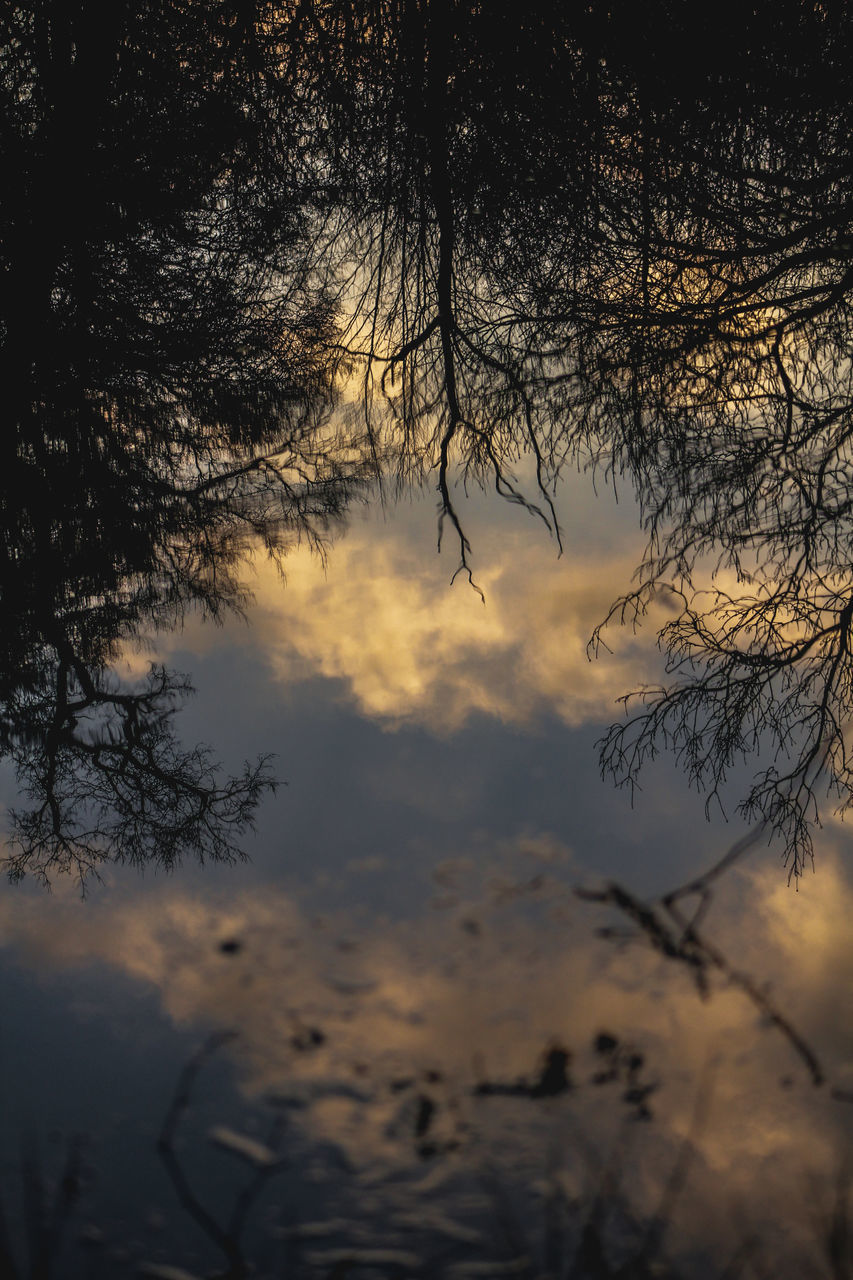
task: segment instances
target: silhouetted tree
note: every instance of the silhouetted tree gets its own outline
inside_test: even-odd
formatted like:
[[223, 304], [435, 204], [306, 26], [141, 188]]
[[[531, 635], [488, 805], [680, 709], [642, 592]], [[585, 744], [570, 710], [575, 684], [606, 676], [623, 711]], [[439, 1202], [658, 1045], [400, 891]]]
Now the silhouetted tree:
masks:
[[663, 593], [673, 610], [659, 637], [673, 682], [641, 693], [642, 708], [603, 740], [603, 763], [617, 778], [632, 785], [643, 762], [664, 744], [672, 746], [693, 780], [715, 796], [736, 761], [760, 752], [768, 759], [740, 805], [745, 817], [782, 836], [790, 870], [797, 875], [811, 852], [811, 829], [818, 819], [817, 784], [836, 794], [843, 811], [853, 802], [847, 723], [851, 701], [850, 458], [851, 366], [849, 352], [853, 274], [853, 155], [849, 144], [850, 22], [840, 9], [796, 5], [755, 9], [736, 33], [731, 57], [709, 66], [687, 95], [675, 92], [665, 69], [650, 62], [648, 76], [637, 75], [635, 124], [625, 141], [625, 157], [638, 197], [632, 220], [624, 205], [614, 262], [619, 295], [599, 289], [600, 313], [586, 345], [579, 413], [592, 453], [609, 469], [631, 475], [648, 529], [648, 548], [634, 588], [610, 615], [634, 620]]
[[[675, 682], [644, 694], [645, 708], [604, 740], [603, 764], [625, 783], [664, 742], [676, 747], [694, 780], [716, 795], [734, 762], [763, 744], [773, 761], [754, 781], [742, 808], [782, 834], [794, 874], [809, 855], [819, 774], [848, 806], [853, 796], [844, 725], [850, 698], [848, 550], [849, 301], [851, 284], [850, 21], [844, 7], [788, 2], [701, 10], [660, 0], [650, 5], [479, 4], [469, 0], [300, 0], [278, 6], [181, 0], [161, 6], [118, 3], [102, 25], [88, 6], [43, 3], [3, 9], [3, 157], [9, 177], [0, 204], [6, 294], [1, 362], [10, 427], [3, 436], [15, 488], [46, 495], [44, 473], [70, 451], [81, 470], [109, 454], [136, 524], [154, 492], [196, 532], [167, 544], [183, 556], [182, 591], [193, 592], [203, 525], [224, 563], [243, 537], [261, 537], [271, 548], [338, 498], [346, 449], [366, 431], [375, 463], [404, 481], [432, 476], [470, 578], [470, 549], [452, 487], [457, 476], [483, 481], [540, 514], [559, 538], [553, 488], [565, 466], [588, 466], [633, 485], [650, 538], [635, 588], [613, 615], [636, 618], [663, 592], [677, 610], [660, 636]], [[322, 434], [337, 391], [361, 382], [343, 452]], [[220, 591], [205, 580], [196, 594], [210, 604]]]
[[[643, 760], [666, 742], [674, 746], [694, 780], [715, 795], [735, 761], [764, 745], [774, 762], [757, 776], [741, 807], [782, 835], [794, 874], [809, 854], [818, 773], [848, 806], [853, 790], [843, 726], [850, 700], [848, 546], [849, 303], [851, 282], [850, 21], [843, 8], [788, 4], [698, 12], [673, 4], [570, 7], [539, 0], [523, 7], [482, 6], [459, 0], [392, 0], [354, 10], [331, 4], [302, 5], [319, 109], [318, 180], [330, 210], [322, 252], [337, 261], [350, 319], [341, 344], [361, 369], [365, 418], [376, 440], [387, 423], [402, 476], [436, 474], [442, 514], [455, 525], [465, 571], [470, 551], [451, 491], [452, 474], [494, 479], [500, 492], [540, 509], [554, 529], [553, 484], [565, 465], [591, 466], [633, 485], [650, 538], [635, 592], [617, 603], [615, 616], [638, 616], [654, 596], [667, 592], [677, 614], [660, 636], [677, 682], [645, 694], [646, 710], [604, 740], [603, 766], [631, 785]], [[536, 475], [532, 495], [517, 485], [512, 468], [526, 454]]]
[[174, 862], [182, 853], [226, 857], [271, 778], [264, 762], [225, 782], [216, 779], [208, 751], [178, 746], [170, 719], [187, 682], [159, 669], [140, 690], [122, 689], [108, 671], [120, 645], [146, 627], [176, 624], [190, 604], [215, 615], [242, 602], [234, 563], [254, 543], [280, 554], [295, 538], [321, 539], [364, 473], [356, 447], [342, 453], [328, 423], [335, 396], [326, 351], [335, 333], [335, 299], [304, 267], [306, 226], [293, 138], [287, 135], [286, 80], [278, 77], [276, 111], [258, 69], [261, 7], [240, 9], [193, 0], [159, 5], [117, 3], [103, 16], [84, 3], [44, 2], [2, 8], [0, 79], [4, 181], [0, 202], [0, 366], [4, 395], [0, 587], [4, 612], [2, 746], [14, 759], [33, 808], [17, 814], [12, 871], [91, 867], [104, 858]]

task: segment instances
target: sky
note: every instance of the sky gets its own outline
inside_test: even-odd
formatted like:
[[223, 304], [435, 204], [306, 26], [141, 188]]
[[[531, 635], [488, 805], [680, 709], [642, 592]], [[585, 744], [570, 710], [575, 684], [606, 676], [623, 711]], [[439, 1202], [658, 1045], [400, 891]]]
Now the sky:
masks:
[[[704, 1000], [686, 968], [654, 952], [643, 939], [599, 937], [628, 923], [574, 893], [614, 880], [651, 899], [711, 866], [745, 831], [736, 818], [711, 815], [668, 759], [653, 766], [634, 800], [599, 777], [595, 744], [628, 690], [661, 677], [654, 629], [667, 615], [661, 601], [641, 632], [616, 628], [598, 659], [588, 657], [588, 637], [630, 578], [641, 550], [634, 509], [576, 477], [560, 493], [565, 553], [526, 512], [479, 494], [464, 507], [481, 597], [453, 575], [451, 548], [437, 556], [433, 495], [358, 511], [321, 559], [297, 546], [279, 571], [260, 555], [245, 569], [253, 605], [218, 628], [191, 618], [182, 632], [146, 638], [122, 659], [129, 679], [154, 657], [190, 674], [198, 693], [179, 717], [183, 740], [209, 742], [227, 769], [269, 750], [282, 786], [263, 803], [245, 862], [159, 874], [112, 866], [99, 883], [8, 886], [0, 900], [4, 971], [0, 1073], [6, 1202], [15, 1201], [19, 1144], [38, 1134], [48, 1163], [72, 1133], [88, 1134], [94, 1167], [81, 1221], [134, 1260], [198, 1270], [209, 1264], [200, 1232], [183, 1218], [152, 1147], [181, 1067], [212, 1030], [235, 1031], [206, 1073], [188, 1125], [187, 1156], [219, 1196], [241, 1160], [263, 1158], [263, 1126], [278, 1104], [291, 1118], [301, 1174], [291, 1192], [309, 1219], [328, 1210], [336, 1158], [353, 1199], [340, 1220], [370, 1204], [404, 1249], [406, 1214], [431, 1212], [460, 1232], [480, 1230], [488, 1208], [471, 1191], [477, 1170], [497, 1168], [514, 1195], [554, 1178], [575, 1206], [614, 1163], [637, 1212], [654, 1213], [676, 1161], [691, 1150], [686, 1188], [673, 1215], [671, 1247], [681, 1256], [713, 1260], [753, 1229], [781, 1274], [802, 1274], [849, 1148], [853, 1057], [849, 1003], [851, 896], [849, 830], [831, 818], [818, 839], [815, 870], [790, 886], [776, 848], [760, 843], [719, 883], [704, 930], [734, 969], [764, 991], [820, 1057], [828, 1083], [816, 1089], [798, 1053], [737, 985], [717, 976]], [[558, 1045], [570, 1055], [571, 1092], [551, 1099], [481, 1097], [477, 1085], [535, 1081], [545, 1052]], [[652, 1118], [638, 1121], [625, 1097], [629, 1054], [641, 1052]], [[430, 1129], [439, 1152], [426, 1174], [413, 1137], [421, 1097], [435, 1109]], [[390, 1170], [412, 1197], [382, 1212], [381, 1190]], [[594, 1045], [603, 1032], [622, 1047], [606, 1063]], [[261, 1144], [248, 1158], [234, 1134]], [[220, 1175], [197, 1153], [215, 1149]], [[466, 1200], [453, 1180], [470, 1179]]]

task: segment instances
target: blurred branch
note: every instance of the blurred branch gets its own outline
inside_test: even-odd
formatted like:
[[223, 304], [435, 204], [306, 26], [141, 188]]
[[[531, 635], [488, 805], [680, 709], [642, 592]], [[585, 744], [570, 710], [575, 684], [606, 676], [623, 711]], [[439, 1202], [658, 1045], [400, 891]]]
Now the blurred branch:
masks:
[[[732, 965], [723, 952], [697, 926], [708, 911], [712, 896], [711, 884], [740, 860], [756, 843], [766, 829], [764, 824], [759, 824], [733, 845], [729, 851], [706, 872], [676, 889], [650, 901], [639, 898], [616, 881], [596, 890], [577, 887], [574, 892], [580, 900], [614, 907], [636, 927], [636, 936], [644, 938], [658, 953], [687, 967], [701, 997], [707, 998], [710, 992], [710, 974], [717, 973], [730, 985], [741, 991], [767, 1022], [780, 1032], [803, 1063], [816, 1087], [826, 1082], [825, 1072], [815, 1052], [784, 1012], [750, 975]], [[686, 917], [677, 906], [683, 898], [699, 897], [699, 905], [692, 916]], [[609, 931], [606, 927], [599, 931], [605, 937]]]

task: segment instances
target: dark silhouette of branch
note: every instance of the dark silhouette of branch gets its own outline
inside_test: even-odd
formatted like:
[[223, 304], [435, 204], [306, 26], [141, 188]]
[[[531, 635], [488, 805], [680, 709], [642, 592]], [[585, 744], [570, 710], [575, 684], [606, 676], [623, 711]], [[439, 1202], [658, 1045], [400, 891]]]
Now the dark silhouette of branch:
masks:
[[[234, 1038], [235, 1032], [220, 1032], [212, 1035], [196, 1052], [182, 1070], [174, 1096], [162, 1124], [157, 1149], [182, 1207], [223, 1254], [227, 1264], [226, 1280], [242, 1280], [252, 1271], [242, 1249], [241, 1241], [248, 1214], [269, 1180], [282, 1170], [282, 1160], [272, 1160], [257, 1167], [251, 1177], [237, 1193], [226, 1226], [221, 1225], [219, 1219], [209, 1211], [195, 1193], [175, 1149], [175, 1142], [181, 1122], [190, 1105], [197, 1077], [212, 1055]], [[281, 1138], [282, 1118], [277, 1116], [271, 1137], [271, 1148], [277, 1150]]]
[[[713, 882], [729, 869], [753, 847], [767, 829], [761, 824], [734, 844], [730, 850], [704, 874], [651, 902], [639, 898], [619, 883], [611, 882], [599, 889], [576, 888], [575, 894], [584, 901], [610, 905], [627, 917], [636, 930], [661, 955], [686, 966], [703, 998], [710, 994], [710, 976], [715, 973], [742, 992], [767, 1022], [783, 1036], [803, 1063], [816, 1087], [826, 1083], [825, 1071], [815, 1052], [784, 1012], [751, 975], [733, 966], [724, 953], [698, 927], [710, 906]], [[680, 908], [683, 899], [698, 898], [699, 902], [691, 916], [685, 915]], [[609, 932], [606, 928], [601, 932], [607, 937]]]

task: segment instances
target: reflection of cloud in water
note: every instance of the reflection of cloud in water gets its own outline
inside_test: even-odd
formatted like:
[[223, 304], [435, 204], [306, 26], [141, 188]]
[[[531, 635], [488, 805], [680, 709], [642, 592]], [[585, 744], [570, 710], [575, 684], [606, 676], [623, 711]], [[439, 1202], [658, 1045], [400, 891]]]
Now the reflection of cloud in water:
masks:
[[[626, 1129], [637, 1162], [637, 1196], [649, 1195], [689, 1128], [701, 1080], [711, 1081], [710, 1115], [697, 1139], [701, 1153], [689, 1175], [703, 1218], [689, 1229], [701, 1233], [736, 1200], [745, 1219], [772, 1217], [810, 1169], [831, 1174], [849, 1109], [809, 1086], [799, 1061], [776, 1031], [761, 1027], [754, 1008], [735, 990], [719, 990], [703, 1004], [686, 975], [638, 944], [620, 950], [594, 936], [600, 916], [573, 900], [557, 845], [545, 840], [540, 861], [525, 858], [484, 872], [464, 858], [440, 864], [434, 874], [437, 908], [404, 925], [342, 916], [313, 918], [278, 889], [246, 890], [229, 900], [189, 898], [172, 885], [151, 897], [88, 911], [70, 898], [6, 900], [0, 909], [5, 939], [34, 967], [50, 969], [96, 960], [155, 987], [170, 1018], [181, 1026], [230, 1026], [240, 1034], [234, 1048], [249, 1095], [274, 1094], [312, 1104], [303, 1115], [312, 1133], [338, 1143], [358, 1162], [398, 1157], [416, 1122], [412, 1092], [394, 1091], [392, 1082], [410, 1079], [437, 1104], [436, 1139], [444, 1141], [469, 1127], [476, 1154], [542, 1167], [548, 1143], [587, 1144], [593, 1166], [602, 1161], [628, 1114], [619, 1085], [593, 1086], [595, 1035], [605, 1030], [643, 1049], [648, 1077], [660, 1082], [651, 1123]], [[728, 876], [708, 930], [735, 966], [772, 983], [775, 999], [822, 1056], [833, 1083], [853, 1085], [853, 1032], [846, 995], [853, 951], [849, 926], [853, 891], [827, 849], [817, 877], [796, 893], [784, 886], [774, 865]], [[556, 1041], [572, 1050], [573, 1095], [538, 1100], [474, 1096], [477, 1082], [533, 1079], [542, 1050]]]
[[594, 627], [605, 616], [615, 594], [630, 580], [635, 556], [606, 550], [559, 560], [538, 534], [505, 536], [499, 557], [476, 574], [486, 596], [486, 605], [462, 582], [449, 589], [445, 567], [422, 543], [376, 526], [353, 530], [332, 550], [325, 577], [307, 550], [300, 550], [287, 559], [285, 588], [271, 566], [261, 564], [253, 588], [258, 602], [252, 614], [257, 643], [263, 648], [277, 677], [286, 682], [315, 674], [343, 681], [361, 712], [393, 726], [416, 722], [438, 731], [455, 730], [478, 711], [512, 723], [525, 722], [538, 713], [553, 712], [570, 725], [611, 718], [616, 697], [648, 678], [653, 669], [653, 618], [639, 638], [627, 632], [615, 637], [616, 653], [590, 662], [586, 647]]

